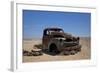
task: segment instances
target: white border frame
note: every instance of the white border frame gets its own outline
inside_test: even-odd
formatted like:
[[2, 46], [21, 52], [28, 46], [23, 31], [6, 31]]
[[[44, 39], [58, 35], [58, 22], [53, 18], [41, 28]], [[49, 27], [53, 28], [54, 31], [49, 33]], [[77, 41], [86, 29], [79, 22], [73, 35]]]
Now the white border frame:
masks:
[[[97, 50], [96, 52], [97, 46], [96, 48], [96, 43], [95, 39], [98, 37], [95, 36], [96, 32], [95, 34], [96, 30], [94, 28], [97, 26], [96, 21], [96, 8], [92, 7], [80, 7], [70, 6], [54, 5], [39, 4], [35, 4], [31, 2], [31, 3], [29, 2], [25, 3], [21, 2], [23, 3], [19, 2], [12, 2], [11, 5], [12, 3], [11, 7], [12, 5], [12, 23], [11, 21], [12, 27], [12, 44], [11, 55], [12, 53], [11, 62], [11, 70], [16, 71], [16, 70], [18, 71], [22, 70], [23, 71], [28, 70], [28, 71], [30, 70], [39, 69], [43, 70], [41, 69], [53, 69], [58, 68], [73, 67], [87, 66], [96, 65], [97, 57], [96, 59], [96, 54]], [[43, 10], [56, 11], [69, 12], [67, 11], [72, 12], [82, 12], [91, 13], [91, 59], [89, 60], [85, 60], [65, 61], [48, 62], [40, 62], [26, 63], [22, 63], [22, 11], [23, 9], [36, 10]], [[45, 66], [48, 65], [48, 67]]]

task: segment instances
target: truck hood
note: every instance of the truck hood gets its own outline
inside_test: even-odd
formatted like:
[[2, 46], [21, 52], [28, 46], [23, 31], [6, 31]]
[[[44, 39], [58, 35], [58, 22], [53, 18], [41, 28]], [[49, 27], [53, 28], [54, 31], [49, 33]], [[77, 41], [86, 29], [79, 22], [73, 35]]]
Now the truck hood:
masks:
[[61, 36], [65, 38], [71, 38], [73, 36], [71, 34], [59, 32], [52, 32], [51, 35], [57, 35]]
[[79, 37], [75, 37], [68, 33], [57, 32], [54, 32], [50, 34], [53, 35], [55, 37], [61, 37], [73, 40], [74, 41], [79, 40]]

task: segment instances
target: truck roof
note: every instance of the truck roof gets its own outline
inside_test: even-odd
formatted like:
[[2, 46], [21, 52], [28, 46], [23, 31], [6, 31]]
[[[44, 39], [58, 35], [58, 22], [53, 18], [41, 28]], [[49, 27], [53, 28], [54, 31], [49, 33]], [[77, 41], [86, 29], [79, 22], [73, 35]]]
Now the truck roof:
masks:
[[43, 30], [63, 30], [60, 28], [46, 28]]

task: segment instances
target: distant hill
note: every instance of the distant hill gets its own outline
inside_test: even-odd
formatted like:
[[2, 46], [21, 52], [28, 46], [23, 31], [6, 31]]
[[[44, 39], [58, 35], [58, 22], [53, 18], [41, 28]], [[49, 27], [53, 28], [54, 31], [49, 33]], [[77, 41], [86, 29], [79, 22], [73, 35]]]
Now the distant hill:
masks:
[[31, 40], [42, 40], [42, 38], [25, 38], [22, 40], [28, 40], [26, 41]]

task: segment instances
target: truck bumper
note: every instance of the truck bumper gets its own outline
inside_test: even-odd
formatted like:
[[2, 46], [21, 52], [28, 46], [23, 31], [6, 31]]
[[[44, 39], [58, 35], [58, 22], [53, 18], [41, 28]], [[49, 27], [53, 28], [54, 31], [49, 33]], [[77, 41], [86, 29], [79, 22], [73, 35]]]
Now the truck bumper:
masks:
[[63, 48], [63, 51], [73, 51], [71, 50], [77, 51], [81, 51], [81, 47], [83, 47], [81, 45], [77, 45], [75, 46], [67, 47]]

